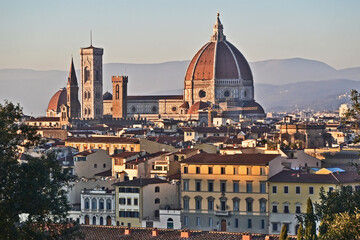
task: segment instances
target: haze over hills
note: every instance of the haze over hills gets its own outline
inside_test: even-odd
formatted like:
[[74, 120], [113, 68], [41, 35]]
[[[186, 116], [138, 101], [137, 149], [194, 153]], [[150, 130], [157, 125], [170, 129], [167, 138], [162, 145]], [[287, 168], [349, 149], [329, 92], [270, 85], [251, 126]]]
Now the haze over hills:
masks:
[[[322, 62], [298, 58], [289, 59], [269, 60], [250, 63], [254, 77], [255, 87], [255, 99], [268, 111], [292, 110], [296, 108], [303, 109], [309, 108], [318, 110], [327, 109], [336, 109], [340, 104], [348, 101], [348, 95], [351, 89], [360, 89], [360, 67], [337, 70]], [[49, 101], [53, 94], [62, 87], [65, 87], [68, 75], [68, 70], [64, 71], [59, 70], [39, 71], [28, 69], [0, 69], [0, 101], [7, 99], [14, 102], [19, 102], [24, 108], [25, 114], [32, 114], [36, 116], [44, 115]], [[103, 78], [104, 86], [103, 91], [111, 91], [111, 75], [129, 75], [128, 95], [151, 95], [182, 94], [184, 75], [189, 61], [174, 61], [153, 64], [109, 63], [103, 65], [104, 74]], [[77, 70], [78, 83], [80, 84], [80, 74]]]

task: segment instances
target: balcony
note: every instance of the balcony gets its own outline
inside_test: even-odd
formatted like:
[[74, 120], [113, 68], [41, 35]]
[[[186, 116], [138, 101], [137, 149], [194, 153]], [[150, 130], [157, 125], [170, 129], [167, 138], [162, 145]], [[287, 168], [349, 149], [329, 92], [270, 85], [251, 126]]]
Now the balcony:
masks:
[[215, 215], [220, 216], [230, 216], [230, 211], [227, 211], [223, 210], [225, 211], [219, 210], [221, 211], [215, 211]]

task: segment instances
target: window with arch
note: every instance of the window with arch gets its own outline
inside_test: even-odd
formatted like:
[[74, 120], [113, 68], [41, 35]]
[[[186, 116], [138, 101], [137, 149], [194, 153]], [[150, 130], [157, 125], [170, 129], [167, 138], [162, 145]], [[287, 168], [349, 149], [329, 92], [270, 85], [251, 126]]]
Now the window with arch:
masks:
[[95, 225], [96, 225], [96, 217], [94, 216], [92, 220], [92, 224]]
[[89, 107], [88, 109], [88, 115], [92, 114], [91, 113], [91, 109]]
[[233, 199], [233, 211], [238, 212], [239, 210], [239, 208], [240, 204], [239, 206], [240, 200], [240, 199], [236, 197], [234, 198]]
[[152, 112], [155, 113], [157, 111], [157, 107], [155, 106], [152, 107]]
[[[99, 201], [99, 208], [100, 210], [104, 210], [104, 201], [105, 200], [101, 199]], [[101, 223], [101, 225], [102, 225], [102, 224]]]
[[266, 211], [266, 202], [267, 202], [265, 198], [261, 198], [260, 200], [259, 198], [260, 211], [261, 213], [265, 213]]
[[168, 218], [167, 221], [167, 229], [173, 229], [174, 227], [173, 219], [172, 218]]
[[100, 225], [104, 225], [103, 218], [104, 217], [100, 217]]
[[106, 204], [106, 206], [107, 210], [111, 210], [112, 208], [112, 203], [111, 199], [107, 199]]
[[85, 82], [90, 80], [90, 71], [89, 67], [85, 67], [84, 72], [84, 76]]
[[155, 187], [155, 192], [160, 192], [160, 187], [158, 186]]
[[160, 199], [158, 198], [155, 199], [155, 204], [160, 204]]
[[85, 209], [89, 209], [90, 207], [90, 202], [88, 198], [86, 198], [84, 202], [85, 202]]
[[254, 202], [253, 198], [247, 198], [246, 201], [246, 211], [251, 212], [253, 211], [253, 200]]
[[183, 209], [185, 210], [189, 210], [189, 203], [190, 197], [186, 196], [184, 196], [183, 199]]
[[107, 226], [111, 226], [112, 224], [112, 220], [110, 216], [107, 216], [106, 220], [106, 224]]
[[207, 198], [208, 202], [208, 211], [213, 211], [214, 209], [214, 200], [216, 200], [212, 197], [209, 197]]
[[115, 99], [118, 100], [119, 98], [119, 84], [116, 85], [115, 94]]
[[85, 111], [85, 115], [87, 115], [87, 109], [86, 107], [84, 113]]
[[90, 220], [88, 215], [85, 215], [84, 219], [85, 225], [89, 225], [90, 224]]
[[97, 201], [94, 197], [91, 202], [91, 206], [92, 210], [98, 209], [97, 208]]
[[197, 210], [201, 210], [202, 208], [202, 197], [198, 196], [196, 196], [195, 199], [195, 209]]

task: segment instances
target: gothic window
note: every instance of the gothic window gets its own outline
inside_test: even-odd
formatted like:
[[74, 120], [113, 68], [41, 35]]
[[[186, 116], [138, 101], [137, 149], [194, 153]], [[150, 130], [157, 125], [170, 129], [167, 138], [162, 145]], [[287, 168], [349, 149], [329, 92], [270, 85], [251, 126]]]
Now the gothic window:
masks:
[[118, 100], [119, 98], [119, 86], [117, 83], [116, 88], [116, 92], [115, 99]]
[[85, 108], [85, 115], [87, 115], [87, 108]]
[[90, 80], [90, 71], [88, 67], [85, 67], [84, 73], [85, 77], [84, 75], [85, 82], [89, 80]]
[[154, 114], [157, 110], [156, 106], [153, 106], [152, 108], [152, 112], [154, 112]]
[[88, 110], [88, 115], [92, 114], [91, 113], [90, 107]]

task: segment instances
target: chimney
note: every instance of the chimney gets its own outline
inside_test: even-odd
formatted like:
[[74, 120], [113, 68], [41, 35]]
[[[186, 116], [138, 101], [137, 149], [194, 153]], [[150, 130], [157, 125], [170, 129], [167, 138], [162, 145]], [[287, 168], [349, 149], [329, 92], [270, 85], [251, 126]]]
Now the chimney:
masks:
[[157, 237], [159, 234], [157, 227], [156, 229], [155, 227], [152, 231], [152, 235], [153, 237]]
[[191, 234], [189, 230], [185, 230], [181, 231], [181, 238], [190, 238]]
[[130, 228], [126, 228], [124, 234], [125, 235], [131, 235], [132, 232]]
[[242, 240], [252, 240], [252, 235], [248, 233], [246, 233], [242, 236]]

